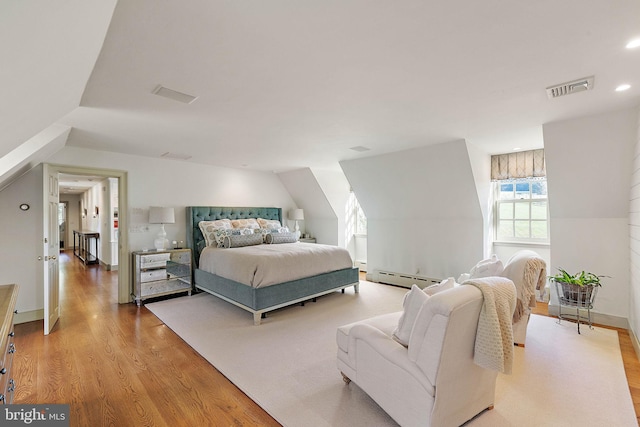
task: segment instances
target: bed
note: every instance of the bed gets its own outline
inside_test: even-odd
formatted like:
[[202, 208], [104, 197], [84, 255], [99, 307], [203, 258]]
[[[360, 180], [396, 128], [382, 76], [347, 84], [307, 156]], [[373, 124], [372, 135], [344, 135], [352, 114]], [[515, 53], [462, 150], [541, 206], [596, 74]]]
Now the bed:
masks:
[[[210, 272], [200, 267], [201, 255], [207, 247], [205, 239], [199, 226], [200, 221], [214, 221], [226, 218], [232, 220], [259, 218], [282, 221], [282, 209], [270, 207], [213, 207], [191, 206], [186, 208], [187, 230], [187, 245], [192, 251], [194, 270], [194, 284], [197, 290], [207, 292], [252, 313], [255, 325], [259, 325], [267, 312], [290, 305], [304, 302], [335, 291], [345, 292], [346, 288], [353, 286], [355, 293], [359, 292], [359, 271], [350, 264], [342, 268], [285, 281], [274, 283], [262, 280], [252, 284], [244, 283], [222, 275], [219, 271]], [[306, 252], [325, 247], [329, 249], [329, 245], [317, 245], [317, 248], [311, 248], [316, 244], [299, 242], [274, 245], [256, 245], [266, 247], [263, 249], [283, 249], [286, 245], [299, 248]], [[220, 251], [238, 251], [245, 248], [233, 248], [231, 249], [216, 249]]]

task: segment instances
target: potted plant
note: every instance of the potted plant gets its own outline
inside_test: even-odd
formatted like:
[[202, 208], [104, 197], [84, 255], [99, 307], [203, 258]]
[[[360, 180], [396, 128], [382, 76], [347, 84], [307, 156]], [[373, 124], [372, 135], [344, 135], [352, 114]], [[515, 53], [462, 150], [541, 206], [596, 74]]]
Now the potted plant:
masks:
[[[582, 271], [572, 275], [562, 268], [558, 268], [559, 273], [553, 276], [549, 276], [549, 280], [556, 283], [559, 298], [561, 303], [567, 305], [575, 305], [585, 307], [592, 306], [598, 287], [602, 286], [601, 278], [608, 276], [601, 276], [588, 272]], [[558, 289], [558, 285], [562, 288], [562, 292]]]

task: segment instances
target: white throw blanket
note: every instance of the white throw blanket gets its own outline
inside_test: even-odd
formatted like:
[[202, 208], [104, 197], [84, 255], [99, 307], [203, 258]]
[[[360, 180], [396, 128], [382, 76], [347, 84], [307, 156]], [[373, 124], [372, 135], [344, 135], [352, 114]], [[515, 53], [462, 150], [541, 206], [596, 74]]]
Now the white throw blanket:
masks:
[[484, 299], [478, 323], [474, 353], [474, 361], [478, 366], [511, 375], [514, 355], [514, 343], [513, 339], [512, 318], [516, 304], [516, 289], [514, 283], [509, 279], [501, 277], [488, 277], [468, 280], [462, 284], [475, 286], [482, 292]]

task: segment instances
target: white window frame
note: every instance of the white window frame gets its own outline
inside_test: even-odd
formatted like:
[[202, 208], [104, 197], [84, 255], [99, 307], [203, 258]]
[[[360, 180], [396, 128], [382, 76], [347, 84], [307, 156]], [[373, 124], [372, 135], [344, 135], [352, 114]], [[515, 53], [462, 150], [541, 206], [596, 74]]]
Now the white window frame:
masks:
[[[501, 243], [549, 244], [550, 240], [549, 207], [548, 196], [543, 198], [539, 197], [533, 198], [531, 192], [532, 185], [529, 185], [529, 198], [515, 198], [515, 186], [514, 189], [514, 198], [510, 199], [501, 199], [500, 184], [511, 183], [515, 185], [519, 182], [527, 182], [530, 184], [537, 181], [546, 181], [546, 178], [524, 178], [522, 179], [517, 179], [494, 181], [493, 196], [493, 209], [494, 243]], [[531, 225], [535, 222], [546, 222], [546, 228], [547, 234], [546, 238], [519, 237], [515, 237], [515, 218], [513, 217], [504, 220], [514, 221], [514, 237], [499, 239], [498, 234], [501, 219], [500, 216], [500, 203], [514, 203], [514, 217], [515, 215], [515, 205], [518, 203], [529, 204], [529, 235], [531, 235]], [[546, 205], [546, 220], [534, 219], [531, 218], [532, 203], [544, 202]]]

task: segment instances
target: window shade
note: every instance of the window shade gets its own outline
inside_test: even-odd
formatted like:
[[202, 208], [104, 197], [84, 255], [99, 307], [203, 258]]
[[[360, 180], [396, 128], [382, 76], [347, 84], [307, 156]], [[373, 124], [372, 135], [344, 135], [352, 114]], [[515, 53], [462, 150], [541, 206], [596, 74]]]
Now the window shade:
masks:
[[537, 177], [546, 177], [546, 172], [544, 154], [544, 149], [533, 150], [507, 154], [495, 155], [491, 156], [491, 180], [500, 180], [524, 178]]

